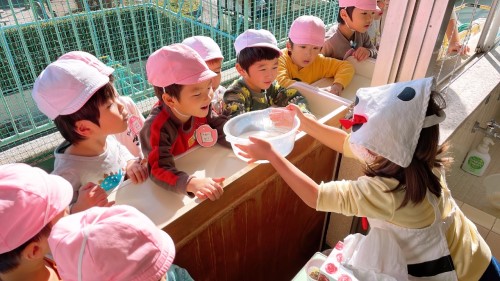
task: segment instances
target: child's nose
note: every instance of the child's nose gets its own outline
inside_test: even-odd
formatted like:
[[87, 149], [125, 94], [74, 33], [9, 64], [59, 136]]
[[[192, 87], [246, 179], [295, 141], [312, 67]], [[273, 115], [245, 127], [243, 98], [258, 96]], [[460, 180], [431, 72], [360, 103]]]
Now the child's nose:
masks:
[[121, 112], [123, 111], [125, 107], [123, 103], [118, 100], [117, 99], [117, 103], [119, 111]]

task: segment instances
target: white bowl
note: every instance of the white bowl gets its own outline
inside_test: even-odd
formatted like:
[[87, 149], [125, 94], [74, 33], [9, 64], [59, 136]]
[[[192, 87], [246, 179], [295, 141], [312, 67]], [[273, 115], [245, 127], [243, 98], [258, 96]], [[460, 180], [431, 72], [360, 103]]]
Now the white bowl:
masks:
[[[293, 126], [292, 128], [275, 127], [269, 116], [272, 108], [267, 108], [267, 109], [248, 112], [244, 113], [232, 118], [225, 124], [223, 129], [227, 140], [231, 145], [234, 153], [240, 160], [247, 161], [249, 160], [239, 155], [240, 149], [235, 146], [235, 144], [249, 144], [248, 136], [252, 136], [264, 139], [269, 142], [278, 153], [285, 157], [292, 151], [294, 146], [296, 133], [300, 125], [300, 120], [295, 115]], [[257, 163], [267, 163], [267, 161], [261, 161], [257, 161]]]
[[485, 186], [486, 190], [487, 197], [491, 204], [497, 208], [500, 208], [500, 174], [493, 174], [488, 176], [484, 179], [483, 184]]

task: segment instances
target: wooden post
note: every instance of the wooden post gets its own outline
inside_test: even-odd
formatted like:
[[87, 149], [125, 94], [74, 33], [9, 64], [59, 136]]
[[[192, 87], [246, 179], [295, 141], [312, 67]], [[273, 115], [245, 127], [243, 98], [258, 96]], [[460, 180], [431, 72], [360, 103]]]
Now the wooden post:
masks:
[[401, 81], [407, 81], [432, 75], [429, 65], [437, 59], [437, 50], [436, 46], [440, 46], [445, 32], [446, 25], [443, 25], [444, 19], [448, 19], [451, 13], [454, 1], [444, 0], [435, 1], [431, 0], [410, 0], [408, 1], [393, 1], [390, 3], [385, 22], [379, 51], [371, 85], [376, 86]]

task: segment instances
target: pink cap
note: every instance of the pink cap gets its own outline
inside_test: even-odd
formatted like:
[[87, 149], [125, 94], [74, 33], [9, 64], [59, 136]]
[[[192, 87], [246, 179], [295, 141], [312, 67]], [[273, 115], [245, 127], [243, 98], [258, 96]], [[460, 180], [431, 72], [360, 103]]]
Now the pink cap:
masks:
[[208, 61], [214, 59], [222, 59], [224, 58], [218, 45], [212, 38], [204, 36], [193, 36], [185, 39], [182, 43], [190, 47], [198, 53], [204, 61]]
[[348, 7], [355, 7], [364, 10], [376, 10], [377, 6], [376, 0], [339, 0], [339, 7], [343, 8]]
[[191, 85], [214, 78], [217, 74], [211, 71], [198, 53], [190, 47], [184, 44], [176, 43], [161, 48], [152, 53], [149, 57], [146, 64], [146, 69], [148, 80], [152, 85], [159, 87], [165, 87], [173, 84], [186, 85]]
[[277, 47], [277, 41], [274, 35], [270, 32], [264, 29], [254, 30], [256, 29], [249, 29], [242, 33], [235, 39], [234, 45], [237, 55], [242, 50], [249, 47], [267, 47], [276, 50], [281, 54], [281, 50]]
[[175, 246], [169, 235], [157, 227], [150, 219], [133, 207], [125, 205], [116, 205], [109, 207], [95, 207], [63, 218], [54, 225], [48, 241], [60, 275], [64, 281], [126, 280], [133, 281], [156, 281], [165, 275], [175, 256]]
[[3, 224], [0, 228], [0, 254], [12, 251], [28, 241], [36, 235], [55, 217], [66, 209], [70, 203], [73, 195], [73, 190], [71, 184], [60, 176], [51, 175], [39, 168], [32, 167], [26, 164], [17, 163], [15, 164], [9, 164], [0, 166], [0, 220]]
[[323, 46], [325, 38], [325, 26], [323, 22], [320, 18], [314, 16], [306, 15], [305, 16], [301, 16], [294, 20], [290, 28], [289, 33], [289, 37], [294, 44], [304, 44], [316, 46]]
[[37, 78], [34, 84], [32, 96], [39, 110], [53, 120], [60, 115], [68, 115], [76, 112], [91, 98], [93, 94], [109, 82], [109, 76], [102, 73], [85, 61], [72, 59], [62, 59], [54, 62], [48, 65]]
[[107, 76], [111, 75], [114, 71], [115, 69], [106, 65], [101, 61], [93, 55], [89, 53], [81, 51], [72, 51], [65, 54], [58, 58], [58, 60], [62, 60], [71, 59], [78, 60], [82, 61], [91, 66], [97, 69], [98, 71]]

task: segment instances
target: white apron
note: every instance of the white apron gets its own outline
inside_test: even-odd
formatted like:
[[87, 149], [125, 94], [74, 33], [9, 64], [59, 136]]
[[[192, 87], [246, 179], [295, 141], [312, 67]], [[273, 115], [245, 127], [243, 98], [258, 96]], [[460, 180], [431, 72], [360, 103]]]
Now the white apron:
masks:
[[448, 192], [443, 192], [442, 196], [448, 197], [452, 205], [452, 209], [449, 215], [445, 218], [441, 220], [441, 212], [438, 206], [437, 197], [427, 191], [427, 198], [433, 207], [435, 215], [435, 220], [430, 226], [420, 229], [413, 229], [397, 226], [388, 222], [376, 219], [368, 219], [371, 227], [370, 233], [374, 228], [391, 233], [386, 237], [393, 237], [400, 248], [402, 254], [406, 260], [409, 280], [458, 280], [451, 257], [448, 246], [445, 233], [454, 219], [454, 215], [457, 208], [456, 204], [450, 196]]

